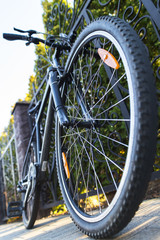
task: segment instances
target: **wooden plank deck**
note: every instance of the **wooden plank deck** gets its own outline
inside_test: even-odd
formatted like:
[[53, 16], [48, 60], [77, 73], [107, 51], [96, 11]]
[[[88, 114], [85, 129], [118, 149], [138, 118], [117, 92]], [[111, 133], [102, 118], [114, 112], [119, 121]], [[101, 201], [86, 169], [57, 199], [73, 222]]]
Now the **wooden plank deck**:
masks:
[[[25, 239], [33, 240], [71, 240], [88, 239], [92, 239], [80, 232], [73, 223], [69, 216], [65, 215], [66, 216], [50, 217], [46, 218], [36, 221], [35, 227], [31, 230], [26, 230], [24, 227], [22, 222], [11, 223], [9, 224], [0, 225], [0, 240], [27, 240]], [[116, 236], [111, 239], [118, 240], [144, 240], [142, 239], [149, 240], [160, 240], [160, 199], [156, 198], [158, 199], [147, 200], [142, 203], [138, 211], [135, 216], [125, 229]]]

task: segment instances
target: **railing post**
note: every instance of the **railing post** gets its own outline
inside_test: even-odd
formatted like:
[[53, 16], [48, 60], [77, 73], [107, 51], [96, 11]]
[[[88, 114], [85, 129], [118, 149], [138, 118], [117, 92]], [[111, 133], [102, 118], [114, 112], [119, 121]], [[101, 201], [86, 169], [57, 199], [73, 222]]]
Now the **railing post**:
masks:
[[15, 176], [14, 165], [13, 157], [12, 150], [12, 141], [9, 146], [10, 154], [11, 164], [12, 176], [14, 189], [14, 193], [15, 201], [17, 201], [17, 197], [16, 184]]
[[6, 205], [5, 190], [4, 181], [3, 172], [3, 168], [2, 164], [1, 153], [0, 154], [0, 224], [1, 224], [5, 223], [7, 219], [6, 210]]

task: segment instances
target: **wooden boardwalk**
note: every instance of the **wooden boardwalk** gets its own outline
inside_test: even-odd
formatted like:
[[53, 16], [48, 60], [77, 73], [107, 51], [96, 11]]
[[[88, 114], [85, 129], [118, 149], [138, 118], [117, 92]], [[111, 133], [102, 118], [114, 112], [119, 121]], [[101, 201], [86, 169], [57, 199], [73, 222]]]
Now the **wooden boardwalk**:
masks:
[[[50, 217], [39, 220], [36, 221], [35, 227], [31, 230], [26, 230], [21, 222], [6, 224], [0, 226], [0, 240], [49, 240], [71, 240], [88, 239], [92, 239], [80, 232], [73, 223], [68, 215], [63, 216], [55, 217]], [[117, 236], [116, 236], [111, 239], [118, 240], [144, 240], [142, 239], [149, 240], [160, 240], [160, 199], [153, 199], [145, 201], [141, 204], [140, 208], [133, 219], [124, 230], [120, 232]]]

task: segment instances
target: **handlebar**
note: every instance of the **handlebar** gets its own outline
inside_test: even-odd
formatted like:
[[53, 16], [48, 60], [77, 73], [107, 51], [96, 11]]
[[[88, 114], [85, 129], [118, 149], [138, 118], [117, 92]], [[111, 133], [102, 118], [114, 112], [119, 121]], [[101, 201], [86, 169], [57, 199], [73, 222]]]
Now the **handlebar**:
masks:
[[14, 34], [8, 33], [3, 33], [3, 38], [10, 41], [19, 40], [29, 41], [27, 42], [30, 43], [39, 44], [40, 42], [45, 43], [48, 45], [50, 45], [52, 44], [44, 40], [39, 38], [31, 37], [23, 35]]
[[10, 41], [18, 40], [22, 40], [27, 41], [26, 45], [29, 45], [30, 43], [39, 44], [40, 42], [46, 44], [47, 46], [54, 47], [60, 47], [67, 50], [67, 49], [71, 49], [70, 48], [69, 46], [62, 45], [64, 46], [60, 45], [62, 44], [54, 43], [54, 38], [51, 37], [50, 39], [46, 40], [34, 37], [23, 35], [15, 34], [7, 33], [3, 33], [3, 38]]
[[28, 42], [28, 36], [19, 35], [17, 34], [3, 33], [3, 38], [10, 41], [17, 40], [27, 40]]

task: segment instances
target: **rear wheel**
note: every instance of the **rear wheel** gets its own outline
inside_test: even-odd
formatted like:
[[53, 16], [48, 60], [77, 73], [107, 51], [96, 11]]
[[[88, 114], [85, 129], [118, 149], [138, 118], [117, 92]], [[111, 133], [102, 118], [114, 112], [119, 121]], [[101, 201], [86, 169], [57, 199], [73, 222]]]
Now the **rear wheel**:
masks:
[[31, 229], [33, 226], [36, 220], [38, 211], [39, 203], [40, 192], [36, 182], [37, 172], [36, 166], [34, 165], [35, 159], [35, 152], [33, 147], [31, 145], [28, 155], [27, 159], [24, 165], [22, 174], [23, 184], [24, 193], [22, 193], [23, 209], [22, 214], [23, 222], [25, 226], [27, 229]]
[[[118, 18], [108, 17], [104, 17], [95, 21], [83, 30], [76, 41], [71, 51], [66, 67], [66, 71], [71, 76], [64, 88], [64, 102], [68, 116], [72, 124], [68, 128], [60, 126], [58, 120], [56, 127], [56, 148], [58, 176], [64, 200], [72, 218], [76, 224], [82, 231], [91, 236], [97, 238], [102, 238], [113, 235], [122, 229], [131, 220], [144, 196], [153, 163], [156, 145], [156, 137], [157, 115], [156, 91], [152, 71], [144, 46], [130, 26]], [[110, 54], [111, 58], [109, 62], [105, 61]]]

